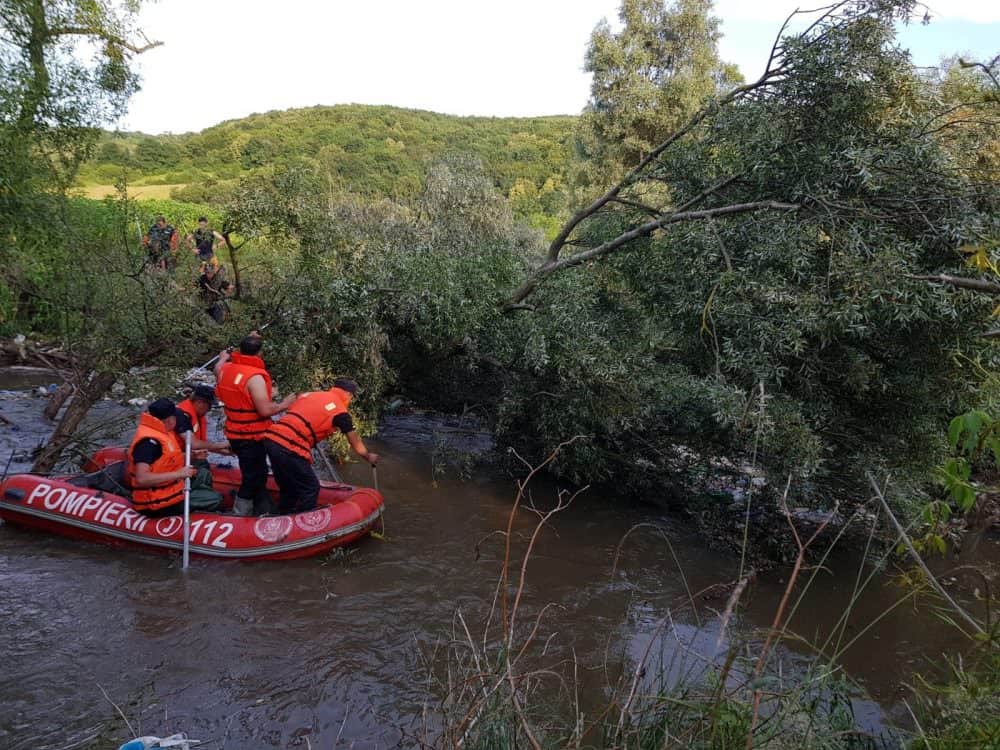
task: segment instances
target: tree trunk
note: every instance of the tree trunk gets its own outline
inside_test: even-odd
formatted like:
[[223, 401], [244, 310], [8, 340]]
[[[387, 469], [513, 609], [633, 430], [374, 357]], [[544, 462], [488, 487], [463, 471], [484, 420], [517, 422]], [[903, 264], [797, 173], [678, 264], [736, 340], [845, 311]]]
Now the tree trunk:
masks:
[[231, 240], [229, 231], [223, 231], [222, 234], [229, 252], [230, 263], [233, 271], [233, 281], [235, 288], [234, 299], [241, 299], [242, 291], [239, 268], [237, 258], [237, 252], [244, 243], [242, 243], [238, 246], [234, 246]]
[[69, 383], [64, 383], [61, 387], [50, 396], [47, 404], [43, 412], [43, 416], [47, 419], [54, 420], [60, 410], [67, 400], [74, 393], [74, 387]]
[[111, 372], [101, 372], [95, 374], [78, 388], [74, 397], [59, 421], [49, 441], [35, 459], [31, 469], [32, 473], [50, 473], [60, 460], [64, 451], [71, 442], [76, 429], [95, 403], [108, 393], [116, 380], [116, 374]]
[[18, 128], [23, 135], [33, 129], [38, 112], [50, 91], [50, 77], [45, 57], [45, 46], [49, 39], [49, 31], [46, 20], [44, 3], [40, 0], [31, 0], [22, 10], [30, 25], [30, 29], [26, 47], [30, 73], [18, 118]]

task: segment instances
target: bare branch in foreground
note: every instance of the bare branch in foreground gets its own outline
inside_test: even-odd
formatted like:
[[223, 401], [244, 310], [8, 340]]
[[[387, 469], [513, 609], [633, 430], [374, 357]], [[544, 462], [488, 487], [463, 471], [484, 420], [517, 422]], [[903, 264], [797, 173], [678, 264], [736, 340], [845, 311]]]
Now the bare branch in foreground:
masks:
[[893, 525], [910, 556], [921, 570], [929, 584], [954, 610], [958, 615], [978, 633], [982, 634], [985, 632], [982, 626], [963, 609], [947, 592], [936, 579], [914, 547], [909, 537], [891, 510], [884, 496], [883, 492], [879, 487], [873, 476], [869, 472], [868, 479], [883, 510], [890, 521]]

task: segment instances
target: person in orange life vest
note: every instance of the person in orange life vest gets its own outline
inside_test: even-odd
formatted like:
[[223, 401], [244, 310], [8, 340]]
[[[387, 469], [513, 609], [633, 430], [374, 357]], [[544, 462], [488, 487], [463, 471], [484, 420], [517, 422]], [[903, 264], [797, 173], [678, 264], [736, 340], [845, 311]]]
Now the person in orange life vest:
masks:
[[183, 442], [183, 434], [190, 430], [192, 434], [192, 465], [201, 468], [209, 469], [207, 458], [208, 452], [230, 454], [229, 442], [214, 442], [209, 440], [206, 416], [215, 403], [215, 392], [213, 387], [208, 385], [196, 385], [189, 397], [177, 404], [178, 414], [176, 431]]
[[224, 433], [229, 440], [232, 452], [237, 456], [242, 477], [233, 508], [233, 514], [243, 516], [270, 511], [271, 499], [266, 489], [267, 475], [267, 457], [261, 441], [265, 432], [272, 424], [271, 417], [285, 411], [298, 397], [292, 393], [280, 402], [272, 401], [272, 380], [260, 356], [263, 340], [256, 331], [242, 340], [238, 351], [231, 355], [226, 351], [221, 352], [215, 368], [217, 397], [222, 401], [226, 418]]
[[178, 413], [174, 401], [162, 398], [150, 403], [147, 412], [140, 414], [139, 424], [127, 454], [128, 479], [133, 491], [132, 497], [133, 507], [147, 515], [158, 516], [183, 514], [184, 480], [191, 477], [190, 506], [193, 511], [216, 511], [221, 503], [222, 495], [196, 481], [200, 472], [194, 467], [185, 467], [185, 450], [175, 431]]
[[279, 513], [293, 513], [311, 510], [316, 507], [321, 484], [312, 467], [312, 449], [338, 429], [344, 433], [356, 454], [374, 466], [380, 457], [369, 451], [355, 429], [347, 408], [358, 387], [354, 380], [343, 378], [335, 381], [332, 389], [303, 394], [294, 402], [284, 415], [266, 431], [263, 442], [276, 481], [280, 491]]

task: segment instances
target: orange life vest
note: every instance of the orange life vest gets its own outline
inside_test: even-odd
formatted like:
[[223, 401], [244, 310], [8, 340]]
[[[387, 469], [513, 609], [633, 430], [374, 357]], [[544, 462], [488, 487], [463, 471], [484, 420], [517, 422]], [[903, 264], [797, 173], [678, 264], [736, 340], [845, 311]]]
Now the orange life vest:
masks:
[[205, 441], [207, 440], [207, 422], [204, 416], [199, 416], [196, 411], [193, 401], [189, 398], [177, 404], [177, 408], [183, 411], [190, 417], [193, 428], [192, 433], [193, 437]]
[[247, 388], [248, 380], [257, 375], [263, 376], [266, 386], [266, 395], [269, 400], [272, 395], [272, 381], [261, 357], [234, 353], [229, 361], [220, 368], [216, 391], [217, 396], [223, 405], [226, 418], [224, 433], [227, 439], [260, 440], [265, 432], [272, 424], [270, 417], [262, 417], [258, 414]]
[[297, 454], [312, 463], [312, 448], [334, 432], [333, 418], [340, 414], [347, 412], [347, 407], [351, 399], [350, 393], [337, 388], [333, 388], [327, 391], [312, 392], [299, 397], [282, 417], [267, 430], [265, 437]]
[[[159, 444], [162, 450], [161, 457], [150, 466], [152, 473], [163, 473], [177, 471], [185, 466], [185, 455], [172, 431], [168, 430], [162, 421], [145, 412], [140, 415], [139, 425], [133, 438], [127, 454], [127, 470], [130, 484], [134, 488], [136, 477], [136, 464], [132, 454], [137, 444], [144, 439], [151, 438]], [[132, 498], [133, 503], [138, 510], [154, 511], [183, 501], [184, 491], [184, 479], [179, 479], [155, 487], [133, 489]]]

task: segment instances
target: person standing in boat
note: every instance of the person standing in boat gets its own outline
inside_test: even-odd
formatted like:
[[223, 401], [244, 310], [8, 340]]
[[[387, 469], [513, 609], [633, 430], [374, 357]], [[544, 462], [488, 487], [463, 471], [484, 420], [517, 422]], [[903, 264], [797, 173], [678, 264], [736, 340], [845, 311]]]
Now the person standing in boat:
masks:
[[331, 389], [303, 394], [292, 404], [283, 417], [271, 425], [264, 435], [263, 444], [280, 491], [279, 513], [294, 513], [312, 510], [316, 507], [320, 488], [320, 483], [312, 466], [312, 452], [314, 447], [338, 429], [344, 434], [355, 453], [375, 467], [380, 456], [369, 451], [355, 429], [347, 407], [358, 389], [355, 381], [346, 378], [336, 379]]
[[253, 332], [240, 342], [239, 351], [230, 355], [228, 351], [221, 352], [215, 368], [217, 394], [223, 405], [226, 418], [224, 433], [229, 440], [232, 451], [237, 457], [242, 477], [235, 501], [233, 511], [235, 515], [246, 516], [255, 513], [255, 500], [259, 503], [258, 514], [269, 510], [270, 500], [266, 487], [268, 473], [267, 458], [262, 442], [265, 431], [272, 425], [271, 417], [287, 410], [297, 398], [296, 394], [291, 394], [278, 403], [272, 400], [273, 387], [271, 378], [260, 355], [263, 341], [259, 333]]
[[229, 442], [214, 442], [209, 440], [206, 415], [214, 407], [215, 397], [214, 387], [207, 385], [197, 385], [190, 396], [177, 404], [178, 416], [175, 432], [183, 439], [183, 434], [188, 431], [192, 431], [192, 449], [198, 453], [193, 453], [192, 466], [208, 469], [207, 452], [230, 453]]
[[163, 397], [151, 403], [147, 411], [140, 415], [138, 427], [130, 445], [127, 456], [127, 475], [132, 491], [132, 502], [135, 509], [147, 515], [156, 517], [182, 514], [184, 503], [184, 480], [191, 477], [190, 506], [192, 511], [212, 512], [218, 509], [222, 500], [222, 496], [211, 488], [211, 475], [207, 470], [201, 471], [194, 467], [185, 466], [185, 450], [175, 431], [178, 411], [173, 401]]

